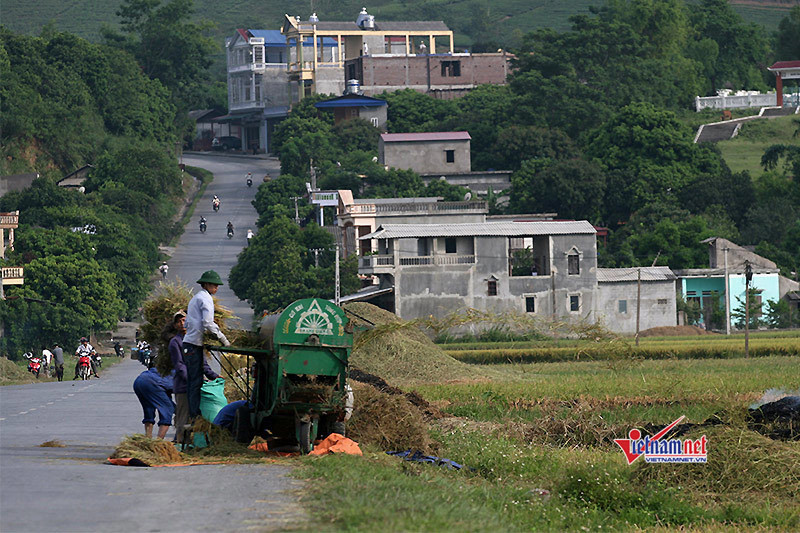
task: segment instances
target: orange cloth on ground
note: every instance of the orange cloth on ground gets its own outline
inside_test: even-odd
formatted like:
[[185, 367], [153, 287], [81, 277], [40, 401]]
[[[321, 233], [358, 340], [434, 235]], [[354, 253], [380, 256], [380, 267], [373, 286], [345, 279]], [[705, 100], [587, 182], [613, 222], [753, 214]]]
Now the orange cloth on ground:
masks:
[[248, 450], [249, 449], [262, 452], [267, 452], [269, 451], [268, 444], [265, 442], [261, 442], [263, 443], [258, 443], [248, 446]]
[[313, 450], [308, 455], [324, 455], [330, 453], [342, 453], [354, 455], [363, 455], [358, 443], [337, 433], [332, 433], [319, 443], [315, 445]]

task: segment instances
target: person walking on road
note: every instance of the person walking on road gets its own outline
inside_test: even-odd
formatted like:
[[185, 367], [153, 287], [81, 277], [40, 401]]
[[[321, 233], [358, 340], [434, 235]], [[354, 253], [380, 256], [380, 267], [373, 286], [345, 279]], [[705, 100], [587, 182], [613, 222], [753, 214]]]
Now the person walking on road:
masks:
[[171, 376], [164, 377], [159, 374], [156, 368], [151, 368], [141, 373], [135, 380], [133, 384], [133, 389], [143, 409], [144, 417], [142, 421], [145, 429], [145, 434], [148, 438], [152, 438], [156, 412], [159, 416], [158, 423], [159, 427], [157, 437], [163, 439], [172, 423], [175, 406], [171, 398], [173, 386], [173, 380]]
[[162, 279], [165, 280], [167, 279], [167, 275], [168, 273], [169, 267], [166, 262], [162, 262], [162, 264], [159, 268], [159, 270], [162, 275]]
[[193, 296], [187, 307], [187, 314], [185, 322], [187, 332], [183, 340], [183, 348], [184, 360], [187, 370], [187, 399], [190, 420], [194, 420], [200, 413], [200, 393], [203, 381], [204, 367], [203, 335], [207, 331], [215, 335], [224, 346], [230, 346], [228, 340], [214, 320], [214, 305], [213, 296], [217, 291], [219, 286], [223, 284], [219, 274], [213, 270], [205, 271], [197, 282], [201, 285], [201, 290]]
[[[186, 330], [185, 324], [186, 312], [180, 311], [173, 316], [172, 327], [178, 332], [169, 340], [168, 349], [175, 373], [173, 380], [173, 389], [176, 407], [174, 424], [176, 429], [175, 441], [183, 444], [185, 427], [189, 419], [189, 412], [187, 396], [187, 383], [188, 377], [183, 350], [183, 341]], [[209, 366], [205, 358], [203, 358], [203, 372], [206, 377], [213, 380], [219, 377]]]
[[55, 375], [58, 381], [63, 381], [64, 365], [63, 350], [58, 343], [54, 343], [53, 348], [53, 359], [54, 363]]

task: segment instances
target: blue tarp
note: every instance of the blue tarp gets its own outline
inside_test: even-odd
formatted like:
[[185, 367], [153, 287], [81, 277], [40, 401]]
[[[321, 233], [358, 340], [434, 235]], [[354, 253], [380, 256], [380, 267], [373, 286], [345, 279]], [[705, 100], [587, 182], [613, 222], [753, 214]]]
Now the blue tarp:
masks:
[[464, 466], [448, 459], [425, 455], [419, 450], [413, 452], [410, 449], [403, 452], [393, 451], [386, 452], [387, 454], [403, 458], [403, 460], [423, 463], [432, 464], [445, 467], [449, 469], [461, 470]]

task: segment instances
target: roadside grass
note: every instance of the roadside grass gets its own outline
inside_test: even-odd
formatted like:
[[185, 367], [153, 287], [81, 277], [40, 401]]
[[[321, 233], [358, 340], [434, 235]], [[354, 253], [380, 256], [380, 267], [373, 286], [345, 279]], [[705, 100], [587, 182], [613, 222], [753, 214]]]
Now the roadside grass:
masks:
[[180, 238], [185, 229], [186, 225], [190, 222], [196, 207], [198, 201], [203, 195], [207, 187], [213, 180], [214, 176], [210, 171], [199, 167], [195, 167], [187, 165], [184, 170], [190, 175], [202, 181], [191, 203], [183, 217], [175, 225], [176, 229], [175, 234], [168, 244], [170, 246], [175, 246]]
[[[11, 385], [17, 385], [58, 381], [55, 377], [46, 377], [42, 372], [38, 379], [27, 370], [27, 360], [23, 361], [12, 361], [4, 357], [0, 357], [0, 386]], [[75, 358], [65, 357], [64, 377], [64, 381], [72, 381], [74, 371]], [[120, 362], [122, 358], [107, 355], [103, 357], [103, 365], [99, 372], [101, 376], [103, 371], [109, 367]]]

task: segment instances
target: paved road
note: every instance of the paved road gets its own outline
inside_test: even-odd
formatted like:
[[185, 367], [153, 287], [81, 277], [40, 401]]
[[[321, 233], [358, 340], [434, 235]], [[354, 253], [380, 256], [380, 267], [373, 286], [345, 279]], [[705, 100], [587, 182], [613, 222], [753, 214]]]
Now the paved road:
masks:
[[[290, 477], [289, 465], [209, 465], [178, 468], [129, 468], [103, 464], [123, 435], [142, 431], [141, 410], [132, 389], [132, 381], [144, 368], [137, 362], [127, 359], [101, 373], [102, 379], [83, 382], [67, 381], [0, 387], [0, 532], [22, 532], [235, 531], [280, 529], [304, 519], [304, 512], [297, 502], [302, 485]], [[242, 233], [230, 242], [224, 236], [224, 225], [230, 218], [239, 229], [256, 219], [249, 202], [256, 190], [246, 188], [243, 177], [249, 168], [261, 170], [272, 161], [194, 156], [184, 158], [186, 163], [211, 169], [217, 176], [206, 196], [216, 193], [223, 199], [221, 212], [207, 217], [211, 223], [206, 236], [188, 228], [174, 254], [170, 272], [192, 281], [207, 268], [218, 268], [224, 280], [245, 240]], [[38, 447], [41, 443], [55, 439], [65, 444], [64, 448]], [[248, 320], [248, 305], [235, 305], [236, 313]], [[224, 304], [235, 302], [231, 293], [220, 291]]]
[[[183, 161], [188, 165], [202, 167], [214, 173], [215, 177], [196, 207], [192, 219], [187, 226], [168, 262], [170, 279], [180, 278], [193, 288], [203, 271], [212, 268], [218, 272], [225, 283], [216, 294], [220, 303], [232, 309], [240, 319], [243, 328], [250, 329], [253, 315], [252, 310], [247, 302], [239, 300], [230, 289], [227, 275], [236, 263], [239, 252], [245, 247], [247, 228], [255, 229], [257, 214], [251, 203], [261, 180], [267, 171], [274, 176], [279, 173], [279, 162], [274, 159], [262, 159], [237, 156], [184, 154]], [[208, 221], [208, 228], [205, 234], [199, 233], [199, 216], [205, 216]], [[215, 193], [221, 200], [221, 209], [215, 213], [211, 208], [211, 201]], [[234, 224], [235, 234], [233, 239], [227, 239], [226, 228], [228, 220]], [[252, 189], [247, 187], [245, 176], [250, 171], [255, 178]]]

